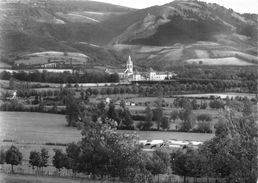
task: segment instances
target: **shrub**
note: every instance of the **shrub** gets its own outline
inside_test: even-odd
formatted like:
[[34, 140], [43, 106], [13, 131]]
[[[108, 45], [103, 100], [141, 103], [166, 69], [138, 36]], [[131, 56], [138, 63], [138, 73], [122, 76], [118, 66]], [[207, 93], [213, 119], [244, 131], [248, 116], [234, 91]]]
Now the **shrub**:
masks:
[[210, 108], [215, 109], [217, 109], [224, 108], [224, 104], [223, 101], [219, 100], [212, 100], [212, 102], [211, 100], [209, 104]]
[[197, 120], [200, 121], [211, 121], [212, 119], [211, 115], [207, 114], [200, 114], [197, 116]]
[[145, 116], [139, 115], [133, 115], [131, 116], [134, 121], [144, 121], [145, 120]]
[[194, 132], [203, 133], [212, 133], [210, 122], [204, 121], [200, 122], [199, 121], [197, 128], [193, 129]]
[[200, 108], [201, 109], [206, 109], [207, 107], [207, 103], [205, 102], [203, 103], [201, 103]]

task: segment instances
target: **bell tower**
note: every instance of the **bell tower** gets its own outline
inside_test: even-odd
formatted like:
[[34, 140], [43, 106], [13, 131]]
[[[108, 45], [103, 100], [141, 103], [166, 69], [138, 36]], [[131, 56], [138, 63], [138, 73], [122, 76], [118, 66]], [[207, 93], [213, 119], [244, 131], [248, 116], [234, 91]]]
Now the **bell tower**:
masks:
[[127, 62], [126, 67], [128, 74], [133, 74], [133, 63], [130, 56], [129, 55]]

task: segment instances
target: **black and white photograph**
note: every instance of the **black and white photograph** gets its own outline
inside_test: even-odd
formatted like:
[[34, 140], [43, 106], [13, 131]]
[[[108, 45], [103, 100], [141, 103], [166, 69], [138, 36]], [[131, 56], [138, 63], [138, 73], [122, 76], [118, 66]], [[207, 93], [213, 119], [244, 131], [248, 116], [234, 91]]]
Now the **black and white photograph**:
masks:
[[0, 0], [0, 183], [258, 183], [258, 0]]

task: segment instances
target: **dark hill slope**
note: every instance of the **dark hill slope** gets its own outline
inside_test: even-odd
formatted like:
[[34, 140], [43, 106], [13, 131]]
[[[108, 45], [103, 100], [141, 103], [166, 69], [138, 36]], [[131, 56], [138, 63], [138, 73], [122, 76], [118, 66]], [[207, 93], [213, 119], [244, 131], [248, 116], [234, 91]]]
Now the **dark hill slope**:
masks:
[[[257, 19], [255, 20], [254, 16], [242, 15], [237, 13], [230, 9], [225, 8], [216, 4], [206, 4], [208, 3], [192, 0], [186, 1], [174, 1], [171, 3], [161, 6], [157, 6], [141, 10], [140, 10], [134, 14], [128, 14], [128, 22], [132, 23], [138, 17], [136, 22], [128, 26], [128, 23], [120, 24], [121, 29], [127, 26], [129, 27], [120, 35], [114, 39], [112, 43], [138, 44], [145, 45], [151, 45], [160, 46], [171, 45], [175, 43], [183, 43], [197, 41], [216, 41], [216, 35], [221, 34], [230, 34], [235, 33], [251, 37], [250, 44], [257, 44]], [[119, 16], [115, 22], [119, 22]]]

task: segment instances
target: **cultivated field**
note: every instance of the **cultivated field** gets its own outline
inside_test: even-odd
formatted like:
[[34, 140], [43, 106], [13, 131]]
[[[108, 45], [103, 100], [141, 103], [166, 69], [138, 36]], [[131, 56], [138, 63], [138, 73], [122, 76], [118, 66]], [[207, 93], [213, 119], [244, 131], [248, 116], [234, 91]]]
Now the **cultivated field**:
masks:
[[191, 59], [187, 60], [187, 63], [192, 64], [211, 65], [229, 65], [244, 66], [255, 65], [251, 63], [250, 63], [235, 57], [228, 57], [226, 58], [207, 58]]
[[206, 97], [208, 98], [212, 96], [217, 97], [219, 97], [223, 99], [228, 97], [230, 98], [234, 97], [233, 98], [237, 97], [235, 96], [246, 97], [250, 99], [253, 98], [255, 98], [255, 94], [247, 93], [207, 93], [203, 94], [191, 94], [179, 95], [177, 96], [187, 97], [191, 97], [195, 98], [198, 97], [196, 98], [201, 97]]

